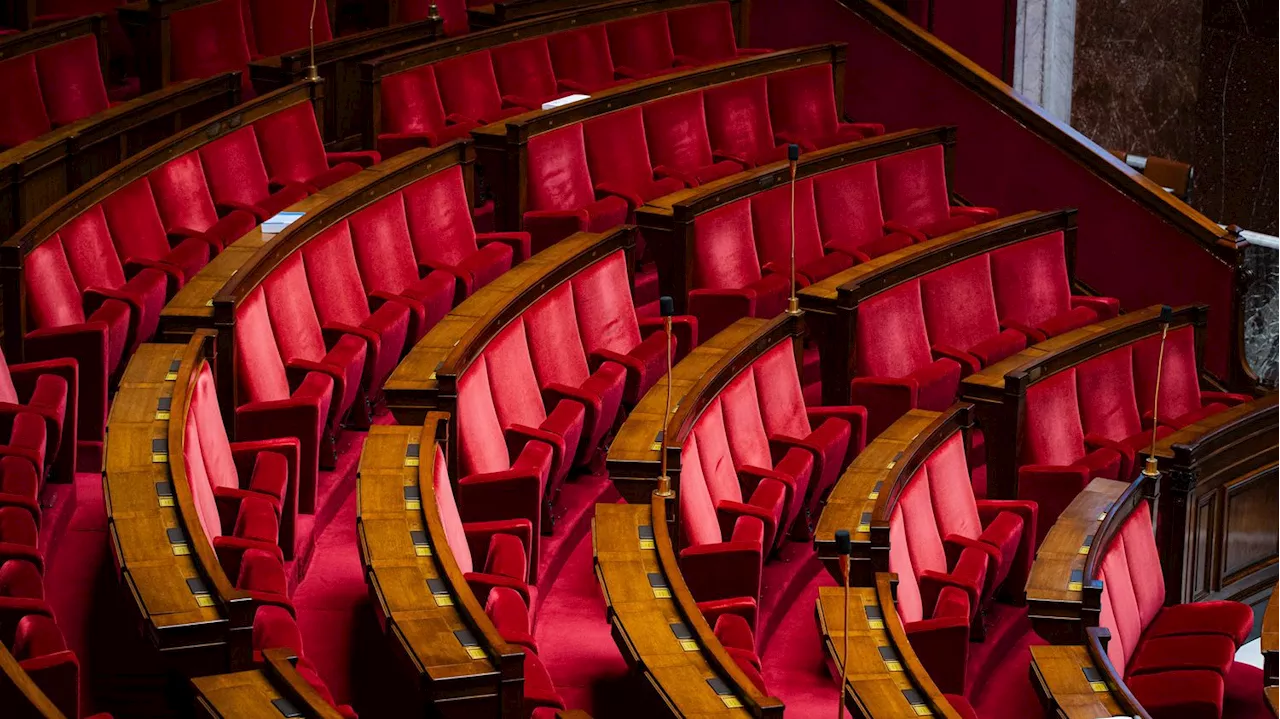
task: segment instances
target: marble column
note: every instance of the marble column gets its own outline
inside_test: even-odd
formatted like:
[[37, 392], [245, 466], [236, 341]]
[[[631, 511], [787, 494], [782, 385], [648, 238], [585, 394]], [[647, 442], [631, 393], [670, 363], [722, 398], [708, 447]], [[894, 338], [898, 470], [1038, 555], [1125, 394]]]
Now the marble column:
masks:
[[1026, 98], [1041, 105], [1047, 112], [1065, 123], [1071, 120], [1076, 27], [1076, 0], [1019, 0], [1015, 38], [1013, 87]]
[[1273, 237], [1270, 242], [1252, 242], [1244, 250], [1244, 269], [1249, 282], [1244, 294], [1244, 323], [1245, 355], [1247, 361], [1263, 385], [1274, 389], [1277, 385], [1277, 375], [1280, 368], [1280, 289], [1280, 261]]

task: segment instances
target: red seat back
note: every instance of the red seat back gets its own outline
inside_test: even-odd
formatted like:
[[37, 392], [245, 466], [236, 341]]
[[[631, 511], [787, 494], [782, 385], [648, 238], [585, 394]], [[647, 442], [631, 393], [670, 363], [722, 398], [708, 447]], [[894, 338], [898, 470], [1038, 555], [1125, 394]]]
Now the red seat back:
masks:
[[369, 318], [370, 312], [367, 292], [362, 283], [354, 252], [351, 234], [347, 222], [343, 221], [326, 228], [304, 246], [302, 254], [310, 289], [307, 294], [295, 298], [300, 302], [313, 302], [322, 324], [336, 323], [357, 326]]
[[855, 376], [899, 378], [909, 375], [932, 362], [930, 346], [924, 319], [918, 279], [912, 280], [863, 301], [857, 308], [855, 343]]
[[625, 354], [633, 349], [642, 341], [631, 295], [625, 253], [618, 251], [574, 276], [572, 283], [575, 310], [579, 329], [586, 351], [608, 350]]
[[1083, 430], [1087, 434], [1094, 434], [1116, 441], [1122, 441], [1142, 431], [1142, 424], [1136, 396], [1132, 346], [1124, 346], [1082, 363], [1076, 367], [1078, 397]]
[[493, 66], [499, 89], [502, 95], [511, 95], [534, 99], [547, 98], [558, 95], [558, 87], [546, 38], [542, 36], [526, 40], [498, 45], [491, 50]]
[[528, 210], [574, 210], [582, 208], [595, 201], [594, 187], [587, 161], [582, 123], [579, 123], [531, 137], [528, 142], [527, 163]]
[[368, 290], [399, 294], [404, 292], [419, 279], [412, 240], [409, 231], [402, 193], [397, 193], [379, 200], [349, 217], [349, 224], [356, 258], [362, 280]]
[[635, 190], [653, 181], [654, 177], [645, 132], [643, 112], [639, 105], [603, 115], [582, 123], [586, 155], [590, 176], [596, 184], [607, 183], [626, 189]]
[[281, 354], [276, 342], [267, 306], [264, 288], [259, 287], [251, 292], [237, 307], [234, 328], [236, 348], [238, 389], [241, 395], [240, 403], [288, 399], [290, 395], [289, 384]]
[[1159, 407], [1155, 408], [1155, 389], [1157, 370], [1159, 366], [1160, 338], [1156, 335], [1133, 345], [1134, 371], [1138, 408], [1144, 414], [1156, 409], [1160, 418], [1172, 419], [1201, 408], [1202, 403], [1196, 359], [1195, 334], [1193, 326], [1186, 326], [1169, 332], [1164, 351], [1163, 370], [1160, 376]]
[[211, 371], [207, 364], [200, 373], [189, 411], [197, 424], [200, 453], [202, 457], [206, 476], [211, 486], [238, 489], [240, 484], [234, 459], [219, 405], [217, 391]]
[[539, 427], [546, 418], [546, 409], [542, 400], [530, 353], [524, 318], [519, 318], [510, 323], [494, 337], [485, 350], [493, 401], [501, 427], [506, 428], [517, 424], [535, 428]]
[[1060, 231], [1024, 241], [991, 252], [991, 266], [998, 314], [1003, 321], [1013, 321], [1033, 328], [1069, 309], [1071, 292], [1065, 258], [1064, 237]]
[[930, 454], [925, 464], [939, 533], [943, 537], [954, 535], [976, 540], [983, 533], [983, 525], [978, 511], [961, 432], [955, 432]]
[[499, 420], [490, 382], [486, 358], [482, 353], [467, 369], [458, 380], [457, 417], [460, 472], [465, 476], [477, 473], [504, 471], [511, 467], [511, 461], [503, 435], [503, 426]]
[[626, 67], [645, 74], [657, 72], [674, 66], [674, 53], [666, 13], [656, 12], [611, 22], [606, 25], [612, 59], [616, 67]]
[[757, 380], [752, 367], [748, 367], [731, 380], [719, 394], [723, 421], [734, 466], [748, 465], [758, 467], [771, 468], [773, 464], [768, 438], [761, 411]]
[[614, 81], [614, 64], [611, 57], [606, 27], [601, 23], [553, 34], [547, 37], [548, 45], [556, 78], [571, 79], [589, 87], [606, 86]]
[[296, 359], [319, 361], [327, 354], [320, 323], [312, 298], [301, 254], [294, 253], [283, 260], [263, 282], [267, 306], [272, 326], [281, 357], [286, 363]]
[[[122, 263], [115, 249], [101, 204], [95, 205], [66, 223], [59, 232], [73, 274], [80, 289], [101, 288], [115, 289], [123, 286], [126, 280]], [[33, 286], [29, 288], [31, 294], [40, 294], [44, 289], [40, 286]]]
[[1071, 368], [1047, 377], [1029, 387], [1026, 392], [1023, 440], [1021, 451], [1021, 464], [1033, 464], [1063, 466], [1071, 465], [1083, 457], [1085, 452], [1078, 400], [1076, 370]]
[[256, 135], [268, 177], [283, 184], [288, 182], [305, 183], [329, 169], [323, 141], [312, 106], [308, 103], [300, 103], [268, 115], [254, 122], [253, 129]]
[[484, 50], [453, 57], [436, 63], [435, 72], [438, 90], [447, 114], [455, 114], [472, 120], [479, 121], [494, 117], [501, 111], [502, 103], [489, 51]]
[[0, 61], [0, 86], [5, 88], [7, 110], [0, 115], [0, 149], [15, 147], [50, 131], [53, 127], [43, 101], [39, 77], [34, 54], [27, 54]]
[[769, 74], [768, 79], [768, 90], [770, 117], [775, 131], [815, 141], [833, 136], [836, 132], [839, 120], [839, 111], [836, 107], [832, 66], [828, 63]]
[[823, 242], [835, 248], [850, 251], [884, 236], [884, 218], [882, 213], [876, 162], [863, 162], [818, 175], [813, 178], [815, 207]]
[[107, 223], [120, 257], [127, 259], [161, 260], [172, 250], [148, 177], [142, 177], [109, 195], [101, 204]]
[[712, 164], [712, 153], [702, 92], [691, 92], [644, 104], [643, 110], [647, 141], [653, 166], [663, 166], [682, 171], [692, 171]]
[[[201, 425], [197, 408], [197, 401], [188, 403], [184, 439], [182, 461], [194, 503], [198, 519], [207, 538], [212, 541], [222, 536], [222, 521], [219, 514], [212, 484], [206, 468], [201, 439]], [[204, 371], [209, 371], [206, 364]]]
[[756, 253], [751, 220], [750, 203], [744, 199], [695, 217], [694, 223], [694, 284], [695, 288], [720, 289], [734, 289], [741, 288], [761, 278], [760, 262]]
[[416, 258], [423, 263], [436, 262], [455, 266], [477, 251], [477, 240], [461, 167], [455, 166], [414, 183], [402, 191], [406, 216]]
[[897, 594], [896, 598], [899, 617], [904, 624], [924, 620], [923, 604], [915, 571], [912, 565], [903, 515], [901, 507], [897, 505], [892, 512], [889, 520], [890, 530], [889, 571], [898, 575]]
[[85, 315], [81, 295], [59, 235], [55, 234], [32, 250], [24, 259], [24, 281], [28, 288], [40, 287], [40, 292], [29, 292], [27, 298], [28, 313], [36, 329], [74, 325], [84, 323]]
[[578, 324], [572, 284], [564, 283], [547, 293], [523, 314], [534, 370], [539, 386], [545, 387], [553, 383], [560, 383], [575, 387], [580, 386], [591, 374]]
[[697, 438], [702, 471], [712, 502], [716, 504], [723, 501], [743, 502], [742, 491], [729, 443], [727, 431], [724, 421], [721, 399], [717, 397], [704, 409], [695, 424], [693, 433]]
[[236, 202], [248, 205], [254, 205], [268, 198], [270, 194], [268, 176], [256, 135], [252, 127], [244, 127], [201, 147], [199, 153], [213, 198], [216, 203]]
[[189, 152], [174, 159], [152, 172], [149, 177], [158, 208], [166, 230], [181, 228], [202, 232], [214, 226], [219, 220], [212, 193], [205, 176], [203, 165], [198, 152]]
[[717, 514], [704, 477], [696, 433], [690, 433], [681, 451], [680, 490], [679, 494], [682, 536], [687, 546], [700, 546], [720, 543], [723, 539], [719, 526]]
[[723, 85], [710, 87], [704, 91], [707, 123], [711, 144], [717, 151], [750, 160], [759, 154], [775, 147], [774, 131], [770, 120], [767, 81], [763, 75]]
[[308, 47], [311, 40], [310, 28], [314, 25], [314, 43], [330, 41], [333, 36], [326, 2], [312, 2], [308, 0], [247, 0], [254, 44], [259, 55], [269, 57]]
[[886, 220], [899, 222], [909, 226], [921, 226], [949, 219], [950, 200], [947, 187], [944, 150], [940, 144], [893, 155], [877, 161], [883, 212]]
[[667, 14], [671, 44], [675, 54], [708, 63], [733, 59], [738, 52], [731, 10], [728, 1], [696, 4], [683, 8], [669, 10]]
[[808, 417], [795, 356], [795, 347], [792, 341], [783, 341], [764, 352], [752, 365], [765, 429], [768, 434], [800, 438], [807, 437], [812, 430]]
[[74, 653], [68, 650], [62, 633], [54, 619], [40, 614], [30, 614], [18, 621], [12, 648], [13, 656], [36, 685], [57, 707], [66, 717], [80, 717], [79, 689], [79, 665]]
[[1121, 674], [1141, 642], [1142, 634], [1160, 612], [1165, 600], [1165, 589], [1159, 554], [1155, 543], [1149, 505], [1140, 501], [1106, 548], [1099, 577], [1103, 582], [1103, 587], [1099, 625], [1111, 629], [1112, 638], [1107, 653]]
[[432, 65], [423, 65], [387, 76], [381, 80], [381, 112], [383, 133], [437, 132], [446, 125], [446, 113], [437, 87], [435, 73]]
[[[791, 187], [779, 187], [750, 197], [752, 226], [756, 248], [762, 263], [775, 263], [785, 272], [790, 272], [792, 232]], [[806, 179], [795, 183], [794, 227], [795, 231], [795, 259], [797, 267], [822, 258], [824, 254], [815, 205], [812, 180]]]
[[221, 72], [242, 71], [242, 85], [248, 97], [253, 97], [252, 87], [248, 80], [247, 65], [252, 56], [240, 0], [217, 0], [210, 3], [193, 6], [171, 14], [169, 19], [171, 58], [171, 79], [177, 81], [207, 77]]
[[929, 338], [935, 344], [963, 350], [967, 350], [980, 342], [994, 337], [1001, 332], [995, 301], [988, 255], [984, 254], [964, 260], [930, 273], [920, 279], [924, 314]]
[[43, 101], [50, 120], [56, 126], [65, 125], [103, 111], [110, 105], [101, 67], [97, 39], [95, 35], [82, 35], [39, 50], [35, 54]]
[[445, 539], [461, 572], [465, 574], [473, 571], [473, 560], [463, 523], [458, 510], [448, 472], [447, 464], [442, 449], [437, 445], [435, 453], [432, 480], [438, 513], [445, 532]]

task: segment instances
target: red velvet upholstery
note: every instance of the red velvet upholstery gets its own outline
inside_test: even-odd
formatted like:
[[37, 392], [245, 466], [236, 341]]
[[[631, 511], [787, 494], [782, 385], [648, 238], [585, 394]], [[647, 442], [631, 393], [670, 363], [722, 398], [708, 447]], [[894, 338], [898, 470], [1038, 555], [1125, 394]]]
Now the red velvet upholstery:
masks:
[[80, 36], [43, 48], [35, 53], [35, 57], [43, 101], [50, 122], [55, 126], [63, 126], [103, 111], [111, 104], [103, 78], [96, 36], [91, 34]]
[[504, 104], [526, 110], [540, 110], [543, 103], [563, 95], [558, 86], [546, 37], [536, 37], [526, 40], [506, 43], [494, 47], [490, 52], [497, 82]]
[[1249, 399], [1246, 395], [1200, 391], [1194, 327], [1186, 326], [1170, 332], [1165, 345], [1158, 408], [1155, 395], [1157, 369], [1160, 363], [1160, 337], [1154, 336], [1133, 345], [1134, 375], [1138, 405], [1144, 427], [1150, 429], [1153, 410], [1158, 412], [1160, 425], [1174, 429], [1179, 429]]
[[684, 188], [684, 183], [674, 177], [656, 178], [645, 136], [644, 116], [641, 107], [633, 107], [602, 115], [582, 123], [586, 154], [589, 171], [597, 195], [611, 195], [623, 198], [632, 210], [652, 200]]
[[[814, 200], [812, 179], [796, 182], [794, 216], [794, 250], [798, 287], [819, 281], [851, 266], [854, 261], [851, 256], [837, 252], [827, 254], [823, 247]], [[764, 269], [789, 278], [792, 249], [791, 190], [788, 186], [753, 195], [750, 199], [752, 227], [757, 250]]]
[[312, 14], [313, 4], [307, 0], [246, 0], [244, 7], [248, 13], [244, 21], [252, 27], [253, 46], [258, 56], [269, 57], [308, 47], [311, 37], [310, 28], [313, 20], [315, 43], [327, 42], [333, 38], [327, 3], [321, 2], [314, 3], [314, 19]]
[[198, 150], [215, 204], [222, 211], [241, 210], [252, 214], [261, 223], [309, 195], [307, 188], [297, 183], [288, 183], [273, 191], [254, 128], [244, 127], [203, 146]]
[[308, 103], [300, 103], [255, 121], [254, 127], [271, 184], [276, 186], [301, 185], [311, 192], [315, 192], [359, 172], [363, 167], [376, 163], [381, 157], [376, 153], [354, 153], [355, 161], [343, 159], [352, 153], [326, 153], [314, 111]]
[[953, 359], [960, 364], [963, 376], [1024, 350], [1027, 343], [1026, 336], [1015, 330], [1001, 328], [997, 315], [988, 256], [984, 254], [954, 264], [926, 275], [920, 279], [925, 322], [934, 355]]
[[25, 616], [35, 614], [53, 617], [53, 611], [46, 599], [43, 579], [39, 568], [31, 562], [17, 558], [5, 560], [0, 566], [0, 641], [7, 646], [12, 646], [17, 626]]
[[523, 220], [525, 228], [532, 237], [533, 251], [537, 252], [578, 231], [600, 232], [625, 222], [628, 212], [627, 202], [619, 197], [610, 195], [597, 200], [587, 160], [582, 125], [577, 124], [532, 137], [528, 142], [527, 207]]
[[866, 406], [869, 414], [868, 440], [876, 436], [909, 409], [918, 408], [940, 411], [951, 405], [958, 389], [961, 369], [957, 361], [947, 358], [933, 360], [924, 319], [919, 280], [911, 280], [862, 302], [857, 311], [854, 354], [855, 376], [852, 382], [852, 395], [854, 403]]
[[876, 166], [876, 162], [863, 162], [818, 175], [813, 180], [815, 207], [824, 246], [863, 261], [911, 245], [913, 237], [903, 233], [885, 234]]
[[174, 159], [149, 175], [149, 180], [164, 227], [171, 242], [188, 238], [196, 238], [210, 245], [211, 253], [215, 253], [237, 240], [256, 226], [258, 220], [251, 212], [236, 210], [219, 217], [199, 153], [191, 152]]
[[703, 92], [690, 92], [644, 104], [643, 108], [646, 136], [651, 161], [656, 177], [675, 177], [691, 187], [739, 172], [743, 168], [739, 164], [714, 158], [707, 123]]
[[192, 6], [170, 14], [169, 18], [171, 78], [174, 82], [211, 76], [221, 72], [240, 71], [243, 100], [255, 97], [247, 66], [253, 55], [240, 0], [215, 0], [215, 2]]
[[798, 144], [806, 152], [883, 134], [883, 125], [868, 123], [843, 123], [835, 103], [833, 70], [829, 64], [805, 67], [770, 75], [768, 79], [769, 108], [776, 140], [784, 144]]
[[[1135, 466], [1136, 453], [1152, 442], [1152, 432], [1143, 426], [1136, 399], [1133, 361], [1134, 349], [1132, 345], [1119, 348], [1081, 364], [1076, 368], [1079, 405], [1086, 446], [1093, 448], [1105, 446], [1120, 453], [1122, 460], [1119, 477], [1128, 480], [1134, 477], [1139, 468]], [[1171, 428], [1162, 426], [1156, 432], [1157, 439], [1171, 433]]]
[[747, 168], [787, 159], [787, 146], [776, 140], [770, 119], [767, 78], [763, 75], [727, 84], [709, 87], [704, 92], [707, 124], [714, 157], [718, 160], [729, 160]]
[[62, 632], [53, 618], [42, 614], [31, 614], [18, 621], [11, 649], [13, 656], [27, 675], [66, 717], [80, 717], [79, 664], [74, 653], [68, 649]]
[[[51, 468], [53, 478], [61, 482], [71, 482], [75, 471], [77, 432], [78, 364], [70, 358], [26, 363], [10, 366], [0, 353], [0, 426], [6, 427], [7, 444], [14, 449], [7, 451], [0, 449], [0, 453], [24, 455], [29, 458], [44, 454], [44, 464], [35, 466], [37, 482], [31, 495], [33, 500], [39, 492], [41, 479], [45, 476], [46, 467]], [[35, 415], [43, 426], [38, 433], [30, 426], [31, 419], [18, 419], [22, 414]], [[8, 488], [15, 479], [6, 472], [2, 482]], [[12, 489], [4, 489], [0, 494], [13, 494]]]
[[12, 148], [36, 138], [52, 129], [52, 123], [45, 108], [34, 54], [26, 54], [0, 61], [0, 85], [6, 88], [8, 110], [0, 117], [0, 148]]
[[606, 89], [617, 84], [605, 24], [595, 24], [550, 35], [547, 39], [555, 75], [561, 88], [571, 92], [590, 94]]
[[766, 318], [774, 317], [785, 308], [790, 284], [785, 275], [774, 274], [762, 275], [760, 262], [756, 253], [749, 203], [737, 202], [700, 215], [694, 219], [694, 237], [693, 290], [688, 294], [689, 310], [698, 319], [702, 336], [713, 336], [739, 318], [748, 316]]
[[210, 243], [198, 237], [175, 237], [172, 245], [154, 196], [150, 180], [143, 177], [116, 191], [102, 201], [102, 207], [111, 235], [126, 272], [136, 271], [148, 267], [166, 273], [170, 295], [197, 273], [209, 260], [212, 248]]
[[670, 72], [676, 61], [666, 13], [658, 12], [615, 21], [607, 24], [608, 39], [616, 73], [622, 78], [637, 79], [652, 77]]
[[991, 266], [998, 314], [1002, 325], [1019, 330], [1028, 335], [1029, 342], [1035, 342], [1101, 320], [1109, 319], [1118, 313], [1118, 302], [1109, 298], [1081, 298], [1072, 296], [1065, 256], [1064, 236], [1060, 231], [991, 252]]
[[447, 115], [483, 124], [494, 122], [524, 111], [520, 108], [504, 106], [489, 51], [483, 50], [454, 57], [435, 63], [435, 72], [437, 87]]
[[378, 135], [377, 148], [383, 155], [390, 156], [418, 146], [436, 146], [455, 139], [469, 137], [470, 130], [477, 126], [478, 122], [446, 113], [436, 82], [436, 74], [432, 65], [424, 65], [384, 77], [381, 82], [382, 133]]
[[996, 217], [996, 210], [989, 208], [952, 208], [948, 189], [944, 148], [939, 144], [879, 159], [877, 164], [886, 228], [894, 231], [911, 230], [926, 238], [937, 237]]
[[742, 55], [755, 53], [749, 50], [744, 52], [737, 47], [731, 9], [728, 2], [714, 2], [697, 4], [669, 10], [667, 14], [671, 42], [677, 65], [701, 65], [731, 60]]

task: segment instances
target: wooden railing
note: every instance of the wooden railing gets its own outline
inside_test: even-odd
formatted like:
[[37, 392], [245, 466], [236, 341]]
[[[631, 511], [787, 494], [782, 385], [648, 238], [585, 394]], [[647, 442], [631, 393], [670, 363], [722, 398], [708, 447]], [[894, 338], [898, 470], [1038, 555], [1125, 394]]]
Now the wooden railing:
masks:
[[199, 677], [191, 680], [195, 695], [195, 716], [205, 719], [239, 719], [243, 717], [264, 717], [268, 716], [299, 717], [307, 719], [341, 719], [342, 715], [319, 694], [297, 671], [295, 665], [298, 659], [291, 650], [282, 648], [264, 651], [264, 663], [257, 668], [239, 672]]

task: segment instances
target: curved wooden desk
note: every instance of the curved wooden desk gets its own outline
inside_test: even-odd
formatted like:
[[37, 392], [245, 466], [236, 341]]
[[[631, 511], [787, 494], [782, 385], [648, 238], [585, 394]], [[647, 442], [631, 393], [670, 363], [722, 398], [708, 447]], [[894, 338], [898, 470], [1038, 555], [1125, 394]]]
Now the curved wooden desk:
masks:
[[1132, 711], [1122, 707], [1121, 699], [1102, 675], [1088, 648], [1082, 645], [1031, 646], [1031, 679], [1047, 715], [1060, 719], [1109, 719]]
[[[850, 589], [848, 616], [844, 615], [844, 591], [839, 587], [820, 587], [816, 615], [820, 633], [837, 670], [844, 669], [844, 702], [853, 716], [865, 719], [902, 719], [928, 715], [957, 719], [961, 717], [933, 682], [911, 646], [903, 630], [894, 602], [897, 580], [896, 574], [881, 572], [875, 574], [871, 585]], [[849, 653], [844, 655], [845, 636], [848, 635]]]
[[190, 680], [195, 692], [196, 716], [209, 719], [278, 719], [282, 717], [303, 717], [307, 719], [341, 719], [342, 715], [327, 702], [297, 672], [294, 665], [297, 659], [289, 649], [274, 649], [264, 652], [265, 663], [259, 668], [235, 673], [199, 677]]
[[630, 665], [643, 674], [669, 716], [693, 718], [724, 716], [782, 717], [784, 708], [778, 699], [762, 694], [738, 667], [714, 635], [681, 575], [666, 518], [676, 500], [653, 495], [651, 504], [597, 504], [592, 530], [596, 574], [602, 590], [615, 641]]
[[422, 701], [443, 717], [516, 716], [522, 703], [524, 650], [503, 640], [466, 581], [449, 548], [437, 508], [434, 491], [434, 456], [448, 426], [449, 414], [431, 412], [421, 426], [372, 426], [362, 452], [358, 475], [357, 538], [362, 562], [380, 624], [403, 661], [418, 675]]

